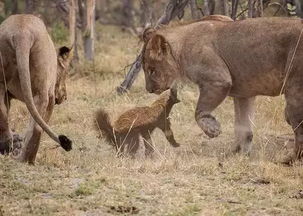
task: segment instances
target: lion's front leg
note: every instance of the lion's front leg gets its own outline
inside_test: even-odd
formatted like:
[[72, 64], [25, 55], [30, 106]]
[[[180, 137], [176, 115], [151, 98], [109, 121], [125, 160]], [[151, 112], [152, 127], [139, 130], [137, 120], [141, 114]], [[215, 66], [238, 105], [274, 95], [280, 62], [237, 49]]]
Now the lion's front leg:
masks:
[[233, 152], [238, 152], [240, 151], [245, 154], [249, 154], [251, 150], [252, 145], [252, 141], [253, 135], [251, 127], [251, 122], [253, 118], [253, 114], [254, 112], [253, 105], [255, 100], [255, 96], [250, 98], [234, 98], [235, 121], [235, 126], [236, 146]]
[[231, 83], [222, 81], [223, 82], [204, 82], [200, 88], [200, 94], [196, 110], [195, 117], [197, 122], [199, 126], [205, 133], [207, 135], [211, 138], [217, 137], [221, 132], [221, 128], [220, 124], [211, 113], [221, 102], [225, 99], [229, 92], [231, 87]]
[[[34, 164], [40, 141], [43, 130], [35, 121], [32, 117], [31, 117], [28, 129], [25, 135], [25, 139], [24, 146], [23, 148], [19, 159], [23, 162], [27, 162], [31, 164]], [[54, 97], [45, 97], [38, 95], [40, 96], [35, 96], [34, 99], [35, 105], [39, 113], [46, 123], [48, 122], [52, 113], [54, 106], [55, 102]]]
[[0, 84], [0, 154], [7, 154], [11, 151], [12, 147], [13, 139], [13, 135], [9, 127], [8, 116], [10, 105], [10, 100], [7, 95], [6, 92], [4, 85]]

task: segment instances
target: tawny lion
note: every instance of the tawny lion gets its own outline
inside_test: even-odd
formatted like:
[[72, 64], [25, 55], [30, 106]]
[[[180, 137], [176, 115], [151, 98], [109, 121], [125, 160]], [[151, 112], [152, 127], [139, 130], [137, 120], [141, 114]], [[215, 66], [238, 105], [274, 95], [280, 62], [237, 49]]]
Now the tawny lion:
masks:
[[168, 118], [173, 105], [179, 102], [176, 90], [167, 90], [160, 95], [159, 99], [154, 102], [149, 106], [140, 107], [136, 107], [127, 111], [120, 115], [116, 121], [112, 125], [108, 113], [101, 109], [96, 113], [97, 127], [101, 133], [116, 149], [119, 154], [124, 152], [126, 145], [127, 149], [126, 152], [134, 156], [138, 149], [140, 134], [143, 138], [145, 147], [145, 155], [148, 156], [154, 151], [150, 136], [155, 129], [158, 128], [162, 130], [170, 144], [174, 147], [179, 147], [180, 145], [176, 142], [171, 128], [170, 119]]

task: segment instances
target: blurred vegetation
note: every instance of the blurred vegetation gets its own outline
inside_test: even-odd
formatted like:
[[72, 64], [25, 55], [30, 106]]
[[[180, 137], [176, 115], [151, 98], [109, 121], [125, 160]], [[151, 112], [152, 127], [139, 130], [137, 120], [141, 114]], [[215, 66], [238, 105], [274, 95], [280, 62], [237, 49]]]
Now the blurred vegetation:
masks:
[[53, 40], [57, 43], [61, 44], [67, 42], [69, 38], [69, 31], [67, 27], [61, 22], [56, 22], [52, 24], [50, 33]]
[[[153, 25], [162, 14], [168, 1], [169, 0], [118, 0], [114, 1], [106, 0], [96, 0], [96, 9], [95, 13], [96, 21], [102, 24], [122, 26], [123, 29], [135, 34], [139, 34], [146, 25], [147, 23]], [[69, 1], [59, 0], [0, 0], [0, 23], [9, 15], [17, 13], [32, 13], [42, 18], [50, 30], [53, 38], [56, 42], [60, 43], [68, 41], [68, 22]], [[299, 16], [300, 14], [302, 0], [263, 0], [262, 10], [262, 16]], [[243, 19], [247, 17], [249, 0], [239, 0], [238, 11], [238, 19]], [[198, 13], [203, 13], [206, 9], [205, 0], [196, 0], [196, 2]], [[213, 2], [215, 6], [214, 13], [220, 13], [219, 9], [222, 0], [208, 0], [208, 2]], [[191, 19], [191, 12], [189, 6], [185, 10], [185, 14], [182, 19]], [[229, 9], [226, 15], [230, 15], [231, 11], [232, 0], [225, 0]], [[81, 24], [81, 20], [77, 18], [77, 25], [80, 29]], [[251, 0], [257, 8], [257, 0]]]

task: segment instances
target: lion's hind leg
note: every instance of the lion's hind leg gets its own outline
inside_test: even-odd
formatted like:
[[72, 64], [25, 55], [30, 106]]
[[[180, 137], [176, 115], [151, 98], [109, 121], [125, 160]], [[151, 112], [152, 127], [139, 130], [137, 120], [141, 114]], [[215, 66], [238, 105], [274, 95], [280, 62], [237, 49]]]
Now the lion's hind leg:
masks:
[[252, 119], [254, 110], [253, 109], [253, 105], [255, 98], [253, 97], [251, 98], [234, 98], [235, 116], [235, 127], [236, 145], [235, 149], [232, 150], [235, 152], [241, 152], [244, 154], [249, 154], [251, 150], [252, 146], [253, 132], [252, 134], [251, 123]]
[[282, 162], [289, 164], [296, 160], [301, 159], [303, 158], [303, 99], [301, 94], [299, 93], [303, 92], [303, 88], [302, 86], [302, 91], [297, 87], [297, 88], [294, 87], [287, 91], [285, 95], [286, 103], [285, 113], [287, 118], [287, 122], [291, 125], [294, 132], [295, 138], [295, 146], [293, 154], [284, 161]]
[[[25, 136], [25, 140], [23, 149], [19, 158], [21, 162], [27, 162], [31, 164], [35, 164], [34, 163], [39, 146], [40, 141], [43, 130], [35, 121], [32, 117], [31, 117], [28, 129]], [[50, 97], [41, 95], [38, 95], [34, 97], [34, 99], [35, 105], [39, 113], [46, 123], [48, 122], [50, 118], [54, 108], [55, 100], [53, 96]]]

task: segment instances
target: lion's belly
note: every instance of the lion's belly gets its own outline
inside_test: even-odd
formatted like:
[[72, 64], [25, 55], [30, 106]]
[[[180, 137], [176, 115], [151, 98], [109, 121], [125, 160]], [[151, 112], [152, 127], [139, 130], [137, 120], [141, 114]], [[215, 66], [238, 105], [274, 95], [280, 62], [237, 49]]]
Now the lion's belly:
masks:
[[280, 94], [282, 87], [283, 83], [283, 79], [282, 79], [280, 74], [282, 74], [275, 71], [270, 71], [268, 72], [258, 73], [256, 74], [250, 73], [243, 76], [243, 74], [238, 76], [234, 76], [233, 78], [231, 91], [230, 92], [230, 96], [241, 97], [250, 97], [259, 95], [270, 96], [276, 96]]

